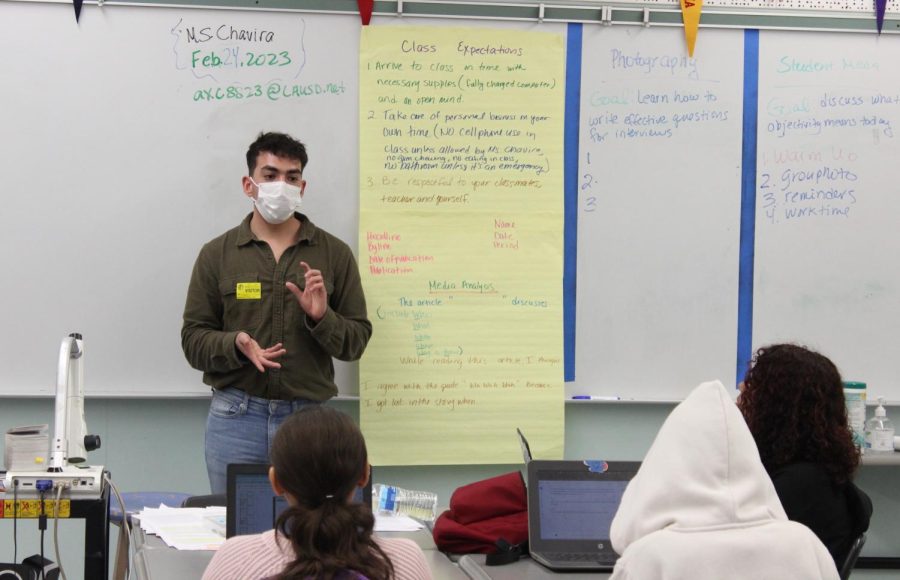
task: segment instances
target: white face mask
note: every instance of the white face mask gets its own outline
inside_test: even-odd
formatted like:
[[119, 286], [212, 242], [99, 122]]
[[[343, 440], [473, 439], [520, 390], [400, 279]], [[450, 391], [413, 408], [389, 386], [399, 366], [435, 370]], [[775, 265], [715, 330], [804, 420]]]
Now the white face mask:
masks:
[[283, 223], [292, 217], [294, 213], [301, 205], [301, 199], [302, 188], [282, 181], [274, 181], [258, 184], [250, 178], [251, 182], [258, 187], [258, 194], [253, 204], [267, 223], [275, 225]]

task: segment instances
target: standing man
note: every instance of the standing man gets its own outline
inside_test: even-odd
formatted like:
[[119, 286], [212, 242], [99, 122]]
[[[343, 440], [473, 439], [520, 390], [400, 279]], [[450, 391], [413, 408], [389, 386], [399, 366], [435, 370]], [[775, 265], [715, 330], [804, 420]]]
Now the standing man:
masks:
[[183, 315], [182, 346], [190, 366], [203, 371], [203, 381], [214, 389], [206, 427], [205, 454], [212, 493], [225, 493], [228, 463], [266, 463], [274, 434], [283, 419], [304, 405], [321, 403], [337, 394], [332, 357], [349, 362], [360, 358], [371, 335], [358, 267], [348, 245], [313, 224], [306, 216], [298, 212], [306, 183], [301, 176], [309, 161], [304, 145], [284, 133], [261, 133], [246, 154], [249, 175], [242, 178], [243, 191], [253, 202], [253, 210], [241, 224], [204, 245], [194, 265]]

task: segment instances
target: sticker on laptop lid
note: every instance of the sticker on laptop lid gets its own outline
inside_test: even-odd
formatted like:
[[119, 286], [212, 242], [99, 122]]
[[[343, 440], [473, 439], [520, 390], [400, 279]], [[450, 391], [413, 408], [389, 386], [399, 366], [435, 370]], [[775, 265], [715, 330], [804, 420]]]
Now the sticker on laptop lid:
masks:
[[584, 460], [583, 462], [590, 472], [595, 473], [604, 473], [608, 470], [609, 466], [607, 462], [603, 460]]

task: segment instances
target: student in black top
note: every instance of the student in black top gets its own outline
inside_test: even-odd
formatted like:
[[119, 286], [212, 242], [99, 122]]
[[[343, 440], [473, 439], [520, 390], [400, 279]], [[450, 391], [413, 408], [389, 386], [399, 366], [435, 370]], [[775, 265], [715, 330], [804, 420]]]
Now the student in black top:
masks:
[[769, 473], [788, 518], [808, 526], [826, 546], [840, 570], [855, 539], [868, 528], [872, 510], [871, 500], [851, 481], [860, 460], [848, 422], [841, 377], [837, 368], [827, 357], [801, 346], [789, 344], [777, 344], [758, 349], [742, 384], [738, 405], [756, 442], [763, 463]]

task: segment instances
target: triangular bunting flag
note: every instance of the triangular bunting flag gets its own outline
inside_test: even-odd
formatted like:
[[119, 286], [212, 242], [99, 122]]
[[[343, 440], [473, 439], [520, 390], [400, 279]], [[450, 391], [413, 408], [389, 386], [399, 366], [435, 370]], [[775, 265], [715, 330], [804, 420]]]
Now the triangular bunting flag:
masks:
[[73, 0], [74, 9], [75, 13], [76, 23], [79, 22], [81, 9], [82, 9], [83, 0]]
[[875, 0], [876, 10], [877, 30], [879, 34], [882, 32], [886, 7], [887, 0]]
[[685, 30], [685, 36], [688, 47], [689, 56], [693, 57], [694, 50], [700, 19], [702, 7], [702, 0], [680, 0], [683, 17], [683, 21]]
[[374, 4], [374, 0], [357, 0], [359, 10], [361, 18], [362, 24], [365, 26], [369, 25], [371, 18]]

